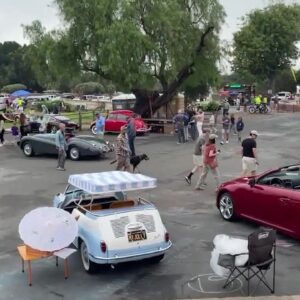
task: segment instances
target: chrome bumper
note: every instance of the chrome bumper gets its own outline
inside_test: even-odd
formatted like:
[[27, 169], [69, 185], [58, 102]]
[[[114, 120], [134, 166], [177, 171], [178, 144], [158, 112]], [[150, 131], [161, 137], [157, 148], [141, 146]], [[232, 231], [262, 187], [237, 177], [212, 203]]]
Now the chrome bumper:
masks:
[[151, 127], [147, 127], [149, 128], [141, 128], [136, 130], [137, 133], [142, 133], [151, 131]]
[[156, 250], [147, 251], [142, 253], [129, 255], [118, 256], [116, 255], [112, 257], [104, 257], [94, 256], [91, 254], [89, 254], [90, 258], [90, 260], [96, 263], [101, 264], [115, 264], [124, 262], [128, 262], [132, 261], [141, 260], [153, 257], [158, 256], [165, 253], [172, 245], [171, 241], [165, 248], [161, 248]]

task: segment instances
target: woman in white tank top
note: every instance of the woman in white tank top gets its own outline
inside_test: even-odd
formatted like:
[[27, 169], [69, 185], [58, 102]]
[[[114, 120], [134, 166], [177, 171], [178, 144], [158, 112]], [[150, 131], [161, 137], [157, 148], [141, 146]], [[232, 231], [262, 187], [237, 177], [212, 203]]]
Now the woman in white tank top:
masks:
[[203, 134], [203, 130], [202, 130], [204, 119], [204, 113], [200, 108], [195, 116], [195, 119], [198, 132], [199, 136]]

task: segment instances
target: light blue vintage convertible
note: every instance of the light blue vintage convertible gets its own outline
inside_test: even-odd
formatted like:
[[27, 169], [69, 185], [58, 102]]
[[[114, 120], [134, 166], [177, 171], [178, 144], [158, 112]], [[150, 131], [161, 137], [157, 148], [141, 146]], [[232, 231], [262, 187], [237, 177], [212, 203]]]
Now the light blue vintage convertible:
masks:
[[125, 192], [147, 189], [151, 189], [156, 187], [156, 179], [140, 174], [136, 174], [120, 171], [107, 172], [70, 175], [67, 188], [63, 194], [57, 194], [54, 199], [54, 206], [68, 211], [74, 216], [78, 223], [79, 229], [79, 233], [74, 243], [80, 250], [83, 267], [88, 272], [94, 272], [99, 264], [109, 264], [113, 265], [118, 263], [148, 259], [154, 262], [158, 262], [163, 258], [165, 253], [172, 245], [169, 235], [162, 221], [159, 213], [156, 207], [148, 201], [140, 197], [134, 198], [128, 198]]

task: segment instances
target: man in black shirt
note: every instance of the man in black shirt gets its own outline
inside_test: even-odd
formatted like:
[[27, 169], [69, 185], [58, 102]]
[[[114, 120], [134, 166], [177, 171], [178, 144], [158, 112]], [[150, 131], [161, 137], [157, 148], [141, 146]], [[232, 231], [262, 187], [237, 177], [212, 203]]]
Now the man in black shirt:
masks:
[[250, 131], [250, 137], [245, 139], [242, 143], [242, 176], [255, 176], [258, 163], [257, 159], [257, 155], [256, 146], [257, 148], [256, 139], [259, 133], [255, 130]]

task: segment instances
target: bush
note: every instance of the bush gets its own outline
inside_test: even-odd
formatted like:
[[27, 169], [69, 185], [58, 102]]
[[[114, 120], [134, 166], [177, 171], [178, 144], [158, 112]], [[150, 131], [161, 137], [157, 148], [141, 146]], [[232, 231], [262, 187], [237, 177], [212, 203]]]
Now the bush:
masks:
[[96, 82], [85, 82], [87, 83], [82, 83], [78, 84], [74, 87], [74, 91], [77, 93], [84, 95], [93, 94], [97, 94], [102, 93], [104, 92], [104, 88], [100, 83]]
[[73, 112], [77, 111], [76, 106], [68, 103], [64, 103], [63, 111], [68, 112]]
[[104, 86], [104, 92], [109, 94], [113, 94], [116, 90], [116, 87], [112, 84], [108, 84]]
[[31, 109], [38, 110], [36, 111], [42, 112], [42, 107], [43, 105], [46, 106], [50, 114], [51, 113], [53, 112], [55, 107], [57, 107], [59, 111], [70, 112], [74, 112], [78, 111], [77, 105], [73, 105], [68, 103], [66, 103], [60, 100], [55, 100], [57, 101], [40, 101], [31, 106]]
[[221, 106], [219, 102], [215, 101], [204, 101], [199, 104], [199, 105], [202, 110], [205, 111], [211, 112], [220, 110]]
[[43, 105], [46, 106], [50, 113], [54, 111], [55, 106], [59, 108], [61, 107], [61, 102], [63, 101], [39, 101], [39, 102], [35, 104], [35, 108], [39, 111], [42, 111], [42, 107]]
[[10, 94], [18, 90], [25, 90], [28, 88], [25, 85], [17, 83], [18, 84], [12, 84], [4, 86], [1, 91], [4, 93], [6, 93]]

